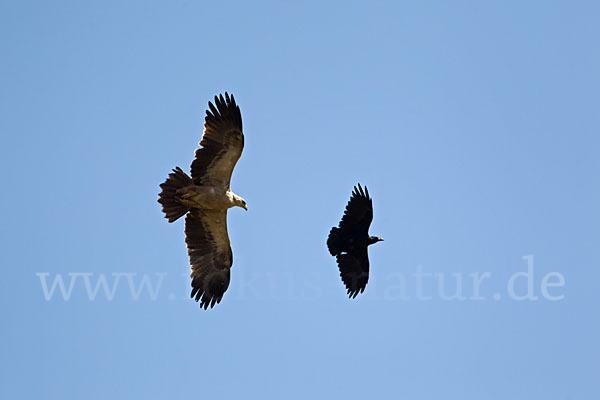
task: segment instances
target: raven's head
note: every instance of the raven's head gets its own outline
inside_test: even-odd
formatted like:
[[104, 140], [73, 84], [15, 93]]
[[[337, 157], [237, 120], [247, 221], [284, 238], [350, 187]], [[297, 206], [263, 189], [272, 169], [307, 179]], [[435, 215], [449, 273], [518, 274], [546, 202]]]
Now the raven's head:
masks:
[[380, 241], [384, 241], [384, 239], [376, 236], [370, 236], [369, 239], [368, 244], [370, 245]]

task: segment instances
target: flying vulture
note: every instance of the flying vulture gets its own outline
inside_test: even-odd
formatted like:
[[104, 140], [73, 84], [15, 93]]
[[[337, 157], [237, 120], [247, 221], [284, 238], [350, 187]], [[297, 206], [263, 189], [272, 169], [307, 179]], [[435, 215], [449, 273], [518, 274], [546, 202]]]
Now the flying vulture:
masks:
[[192, 288], [191, 295], [205, 310], [220, 302], [230, 283], [230, 271], [233, 261], [233, 256], [227, 229], [227, 209], [236, 206], [247, 209], [246, 200], [230, 191], [230, 180], [235, 166], [242, 153], [244, 145], [241, 114], [233, 96], [226, 93], [215, 98], [214, 103], [209, 102], [204, 125], [204, 132], [191, 165], [191, 177], [177, 166], [161, 186], [158, 202], [161, 204], [166, 217], [170, 223], [185, 215], [185, 235], [191, 267]]
[[327, 242], [328, 249], [332, 256], [336, 257], [342, 280], [346, 287], [349, 298], [354, 298], [365, 290], [369, 276], [368, 246], [384, 239], [374, 236], [369, 236], [368, 230], [373, 218], [373, 210], [372, 201], [366, 187], [363, 189], [359, 183], [357, 187], [355, 186], [339, 226], [331, 229]]

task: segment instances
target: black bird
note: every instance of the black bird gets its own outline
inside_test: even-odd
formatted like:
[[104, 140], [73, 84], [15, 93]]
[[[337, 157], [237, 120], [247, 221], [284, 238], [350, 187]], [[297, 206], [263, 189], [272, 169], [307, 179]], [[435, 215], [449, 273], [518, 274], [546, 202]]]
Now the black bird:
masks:
[[385, 239], [374, 236], [369, 236], [368, 230], [373, 218], [373, 205], [366, 186], [364, 190], [359, 183], [353, 191], [339, 226], [331, 229], [327, 242], [328, 249], [332, 256], [336, 256], [342, 280], [346, 287], [349, 298], [355, 298], [357, 294], [363, 292], [368, 281], [369, 271], [368, 246]]

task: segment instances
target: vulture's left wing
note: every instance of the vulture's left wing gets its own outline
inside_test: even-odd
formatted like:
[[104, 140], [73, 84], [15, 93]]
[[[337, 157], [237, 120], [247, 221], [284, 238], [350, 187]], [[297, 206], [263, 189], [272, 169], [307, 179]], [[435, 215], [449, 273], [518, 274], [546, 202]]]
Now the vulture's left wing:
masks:
[[233, 96], [225, 92], [225, 96], [215, 96], [215, 106], [209, 101], [209, 108], [206, 112], [204, 131], [200, 144], [201, 148], [196, 150], [195, 157], [191, 165], [191, 173], [193, 181], [197, 185], [225, 187], [229, 188], [233, 170], [242, 153], [244, 145], [244, 138], [242, 130], [242, 122], [240, 109], [237, 105]]
[[185, 222], [186, 241], [191, 267], [192, 288], [191, 297], [200, 302], [200, 306], [206, 309], [220, 302], [229, 285], [230, 279], [230, 271], [233, 261], [233, 257], [227, 230], [227, 210], [218, 211], [194, 209], [188, 213]]

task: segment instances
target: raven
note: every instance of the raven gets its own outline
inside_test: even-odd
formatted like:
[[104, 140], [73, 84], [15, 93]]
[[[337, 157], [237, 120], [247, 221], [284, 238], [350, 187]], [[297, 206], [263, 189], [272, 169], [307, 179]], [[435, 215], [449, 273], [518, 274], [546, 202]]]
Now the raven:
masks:
[[331, 255], [336, 257], [342, 280], [346, 287], [349, 298], [355, 298], [358, 294], [363, 292], [368, 281], [369, 271], [368, 246], [385, 239], [374, 236], [369, 236], [368, 230], [373, 218], [373, 205], [366, 186], [364, 190], [359, 183], [354, 189], [338, 227], [333, 227], [326, 242]]

